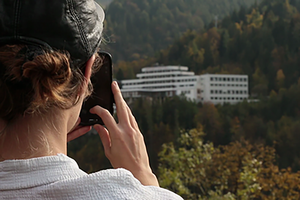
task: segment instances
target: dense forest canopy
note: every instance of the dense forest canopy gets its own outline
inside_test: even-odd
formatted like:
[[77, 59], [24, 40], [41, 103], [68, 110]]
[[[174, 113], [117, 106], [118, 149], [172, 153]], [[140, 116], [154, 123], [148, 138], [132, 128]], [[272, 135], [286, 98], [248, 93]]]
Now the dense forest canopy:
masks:
[[160, 49], [165, 48], [172, 43], [175, 38], [179, 38], [187, 29], [197, 30], [201, 30], [204, 26], [212, 21], [217, 15], [219, 19], [242, 6], [248, 7], [253, 4], [256, 0], [211, 0], [207, 1], [201, 0], [114, 0], [106, 10], [106, 30], [105, 37], [109, 44], [103, 47], [112, 53], [114, 60], [134, 60], [151, 56]]
[[169, 48], [162, 50], [154, 57], [129, 63], [121, 62], [116, 66], [118, 78], [134, 78], [134, 74], [138, 72], [141, 68], [154, 63], [158, 63], [167, 65], [171, 64], [188, 66], [193, 71], [197, 74], [208, 73], [220, 73], [247, 74], [250, 79], [250, 87], [251, 95], [255, 97], [262, 96], [267, 96], [273, 89], [276, 93], [282, 88], [289, 88], [292, 84], [297, 84], [300, 74], [299, 63], [300, 27], [299, 0], [288, 1], [276, 0], [271, 1], [264, 1], [258, 6], [254, 6], [249, 9], [242, 8], [225, 17], [219, 24], [216, 29], [213, 22], [203, 31], [189, 30], [180, 38], [175, 41]]

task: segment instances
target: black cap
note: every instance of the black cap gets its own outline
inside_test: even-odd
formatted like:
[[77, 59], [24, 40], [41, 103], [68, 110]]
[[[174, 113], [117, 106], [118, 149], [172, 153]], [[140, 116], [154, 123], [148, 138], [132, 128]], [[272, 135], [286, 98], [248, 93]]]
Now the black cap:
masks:
[[65, 50], [69, 52], [75, 65], [80, 65], [86, 62], [97, 50], [100, 44], [104, 18], [104, 10], [93, 0], [0, 0], [0, 45], [11, 44], [32, 44], [44, 48], [56, 50]]

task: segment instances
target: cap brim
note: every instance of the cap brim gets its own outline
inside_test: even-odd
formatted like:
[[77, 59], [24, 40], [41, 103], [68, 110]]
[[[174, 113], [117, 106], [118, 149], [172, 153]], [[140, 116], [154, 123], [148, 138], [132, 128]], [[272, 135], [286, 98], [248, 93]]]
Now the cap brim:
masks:
[[96, 2], [95, 3], [96, 7], [96, 11], [98, 14], [99, 20], [100, 18], [100, 20], [102, 24], [105, 18], [105, 14], [104, 11], [100, 5]]

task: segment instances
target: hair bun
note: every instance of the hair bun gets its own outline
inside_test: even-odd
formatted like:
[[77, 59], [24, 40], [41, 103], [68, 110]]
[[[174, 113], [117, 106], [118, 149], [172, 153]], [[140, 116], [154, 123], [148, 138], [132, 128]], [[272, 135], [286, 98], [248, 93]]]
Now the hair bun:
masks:
[[[9, 121], [18, 115], [38, 113], [54, 108], [64, 109], [68, 109], [77, 104], [78, 102], [78, 94], [81, 89], [85, 79], [84, 73], [85, 65], [71, 67], [72, 62], [69, 53], [60, 51], [45, 51], [39, 47], [35, 47], [23, 45], [5, 45], [0, 47], [0, 118]], [[89, 86], [86, 95], [90, 94], [91, 90]]]
[[[37, 55], [31, 51], [26, 53], [26, 57], [28, 61], [23, 64], [22, 68], [23, 74], [22, 73], [23, 78], [30, 79], [32, 83], [33, 88], [35, 91], [36, 96], [36, 100], [40, 100], [45, 101], [51, 99], [55, 99], [62, 95], [66, 85], [68, 85], [72, 77], [72, 72], [70, 67], [69, 58], [60, 56], [60, 54], [56, 52], [45, 52], [41, 55]], [[33, 56], [33, 58], [30, 62], [30, 56]]]

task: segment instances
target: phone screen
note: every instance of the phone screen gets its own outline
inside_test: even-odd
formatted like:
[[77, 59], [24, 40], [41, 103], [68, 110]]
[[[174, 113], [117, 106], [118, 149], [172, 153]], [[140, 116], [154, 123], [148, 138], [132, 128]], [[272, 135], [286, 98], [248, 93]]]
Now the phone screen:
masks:
[[102, 65], [98, 72], [97, 72], [91, 77], [91, 81], [93, 85], [94, 90], [90, 97], [83, 103], [82, 108], [80, 114], [81, 121], [80, 125], [87, 126], [97, 124], [105, 125], [104, 124], [102, 120], [98, 115], [92, 114], [88, 111], [94, 106], [98, 105], [106, 109], [113, 115], [113, 105], [114, 101], [113, 94], [111, 89], [112, 79], [112, 58], [110, 54], [106, 52], [101, 51], [97, 53], [99, 54], [99, 55], [102, 60]]

